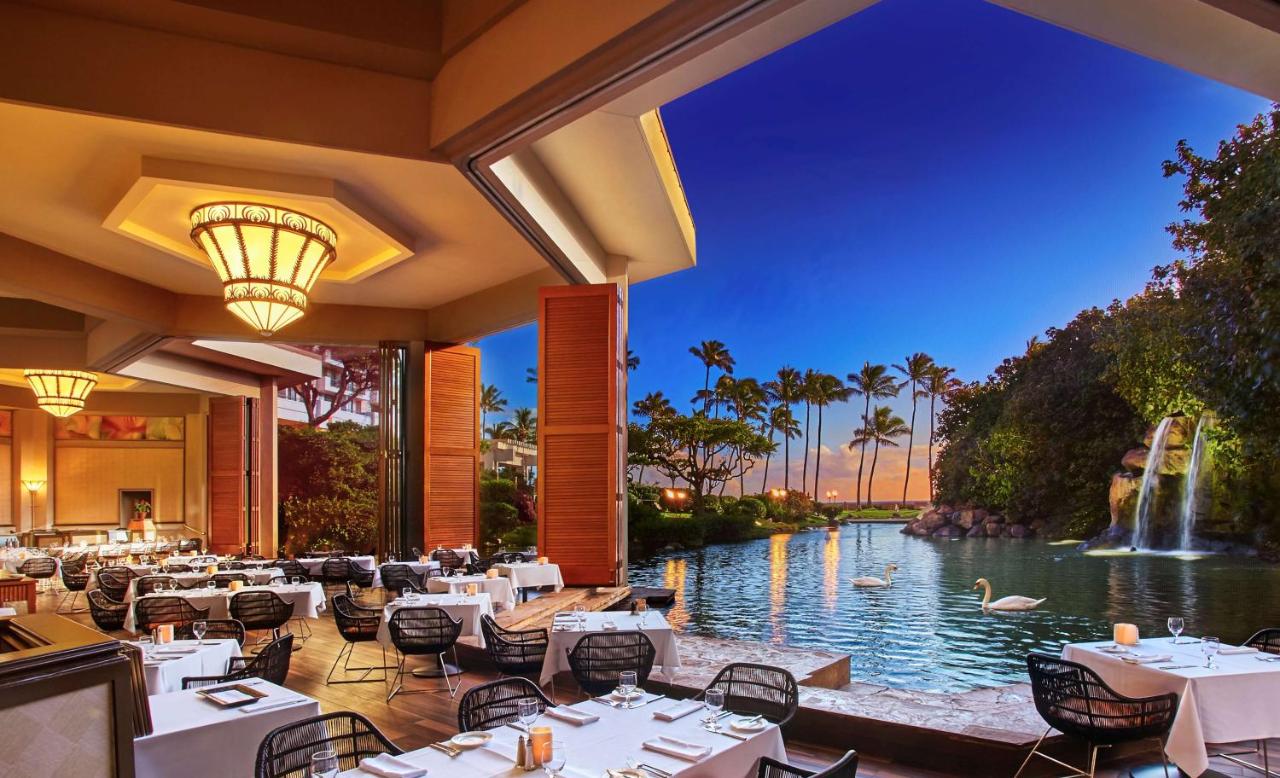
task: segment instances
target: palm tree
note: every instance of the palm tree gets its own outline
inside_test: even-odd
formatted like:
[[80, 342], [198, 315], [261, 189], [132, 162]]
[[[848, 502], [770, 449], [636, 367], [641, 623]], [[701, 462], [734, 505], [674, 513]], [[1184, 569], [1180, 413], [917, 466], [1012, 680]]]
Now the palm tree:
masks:
[[865, 449], [865, 445], [870, 442], [874, 444], [872, 463], [867, 482], [868, 505], [873, 505], [872, 488], [878, 455], [878, 450], [881, 445], [897, 447], [896, 438], [909, 433], [909, 428], [904, 420], [892, 414], [892, 409], [887, 406], [878, 406], [870, 416], [863, 415], [863, 427], [855, 430], [853, 438], [848, 445], [851, 452], [856, 444]]
[[534, 411], [529, 408], [518, 408], [514, 412], [511, 422], [513, 438], [521, 442], [532, 444], [537, 444], [537, 418]]
[[511, 440], [514, 436], [514, 427], [509, 421], [500, 421], [485, 429], [485, 434], [492, 440]]
[[771, 421], [775, 430], [783, 435], [784, 443], [784, 489], [789, 490], [789, 441], [800, 436], [802, 432], [799, 423], [787, 404], [779, 404], [773, 408], [771, 415]]
[[648, 393], [645, 397], [633, 403], [633, 412], [636, 416], [650, 419], [664, 417], [674, 413], [674, 409], [669, 401], [664, 395], [662, 391]]
[[823, 409], [832, 402], [845, 401], [850, 397], [852, 390], [844, 385], [836, 376], [828, 374], [819, 374], [812, 391], [812, 402], [818, 408], [817, 425], [817, 435], [814, 489], [814, 500], [818, 499], [819, 493], [820, 468], [822, 445]]
[[[866, 361], [858, 373], [847, 374], [851, 394], [865, 398], [864, 413], [861, 417], [865, 420], [869, 416], [872, 400], [887, 399], [896, 396], [901, 387], [887, 373], [887, 366], [880, 364], [873, 365]], [[856, 506], [862, 507], [861, 491], [865, 458], [865, 440], [861, 445], [856, 494]]]
[[525, 379], [527, 383], [536, 385], [538, 382], [538, 373], [536, 367], [528, 367], [525, 372]]
[[[725, 398], [726, 403], [738, 421], [749, 424], [763, 421], [766, 408], [764, 390], [756, 379], [750, 377], [742, 379], [731, 379], [732, 385]], [[745, 480], [744, 455], [740, 450], [738, 459], [739, 475], [740, 497], [745, 495]]]
[[910, 389], [909, 397], [912, 401], [912, 408], [907, 451], [907, 465], [903, 490], [902, 503], [906, 502], [911, 469], [911, 457], [913, 442], [914, 427], [916, 416], [917, 400], [925, 396], [919, 389], [928, 379], [931, 372], [935, 368], [935, 363], [931, 357], [920, 351], [907, 356], [903, 365], [896, 365], [892, 366], [908, 379], [903, 385], [909, 385]]
[[803, 460], [801, 489], [802, 493], [807, 490], [807, 469], [809, 454], [811, 408], [813, 403], [814, 395], [818, 390], [818, 384], [820, 380], [820, 373], [813, 369], [806, 369], [802, 375], [800, 393], [805, 404], [804, 445], [804, 456]]
[[[780, 427], [780, 411], [784, 406], [766, 404], [765, 410], [766, 424], [762, 431], [768, 438], [771, 448], [766, 454], [765, 466], [762, 479], [761, 492], [767, 492], [767, 485], [769, 469], [774, 446], [773, 445], [774, 434]], [[770, 395], [766, 384], [765, 390], [766, 403], [769, 401]]]
[[727, 374], [732, 374], [735, 362], [724, 343], [714, 340], [704, 341], [697, 347], [690, 347], [689, 352], [701, 361], [705, 365], [704, 386], [703, 391], [697, 396], [704, 401], [704, 414], [709, 412], [712, 397], [710, 379], [710, 374], [713, 367], [717, 368]]
[[929, 484], [929, 499], [932, 504], [933, 499], [932, 462], [932, 450], [935, 439], [935, 404], [938, 398], [944, 399], [962, 385], [960, 381], [952, 376], [955, 372], [953, 368], [937, 365], [931, 372], [923, 390], [930, 400], [929, 411], [929, 433], [928, 450]]
[[501, 392], [495, 385], [490, 385], [482, 384], [482, 389], [480, 401], [480, 408], [482, 416], [481, 421], [482, 430], [485, 425], [486, 414], [490, 412], [496, 413], [505, 410], [507, 403], [506, 399], [501, 396]]
[[640, 365], [640, 358], [628, 347], [626, 359], [626, 367], [627, 371], [637, 370]]
[[[779, 403], [787, 409], [787, 416], [795, 424], [794, 417], [791, 412], [791, 406], [801, 398], [801, 374], [795, 368], [788, 366], [778, 369], [776, 380], [765, 383], [765, 388], [772, 400]], [[784, 434], [784, 488], [789, 490], [789, 440], [797, 435]], [[784, 426], [778, 426], [779, 431], [783, 431]]]

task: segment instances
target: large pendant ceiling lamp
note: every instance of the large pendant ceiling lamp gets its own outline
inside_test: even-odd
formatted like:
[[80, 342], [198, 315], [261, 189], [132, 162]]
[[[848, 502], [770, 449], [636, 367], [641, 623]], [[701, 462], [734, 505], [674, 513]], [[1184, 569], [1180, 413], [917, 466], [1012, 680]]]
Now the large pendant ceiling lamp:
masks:
[[58, 417], [70, 416], [84, 409], [86, 399], [98, 381], [97, 377], [94, 373], [72, 370], [26, 369], [23, 374], [34, 393], [39, 407]]
[[336, 257], [337, 235], [329, 226], [307, 215], [277, 207], [250, 203], [221, 202], [202, 205], [191, 212], [191, 239], [207, 256], [224, 284], [224, 299], [229, 310], [265, 336], [269, 336], [305, 314], [310, 289], [321, 273]]

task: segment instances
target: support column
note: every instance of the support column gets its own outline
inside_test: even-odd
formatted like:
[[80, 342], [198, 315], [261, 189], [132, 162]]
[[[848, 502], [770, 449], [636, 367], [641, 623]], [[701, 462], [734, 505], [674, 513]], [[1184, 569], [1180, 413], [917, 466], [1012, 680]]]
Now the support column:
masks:
[[258, 427], [255, 442], [258, 460], [257, 479], [258, 498], [257, 525], [253, 532], [256, 552], [269, 559], [277, 556], [279, 536], [278, 509], [278, 389], [275, 378], [264, 378], [261, 382], [260, 398], [257, 405], [256, 420]]
[[378, 554], [406, 560], [412, 555], [412, 548], [423, 548], [423, 439], [425, 392], [424, 343], [385, 342], [380, 344], [379, 427], [379, 513]]

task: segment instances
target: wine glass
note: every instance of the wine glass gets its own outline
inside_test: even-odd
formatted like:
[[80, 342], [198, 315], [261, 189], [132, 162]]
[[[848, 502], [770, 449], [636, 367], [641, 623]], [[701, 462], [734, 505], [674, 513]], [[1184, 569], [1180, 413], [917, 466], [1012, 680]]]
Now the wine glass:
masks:
[[1221, 646], [1221, 640], [1217, 637], [1207, 636], [1202, 638], [1202, 651], [1206, 658], [1206, 668], [1215, 669], [1214, 658], [1220, 650]]
[[712, 731], [718, 731], [718, 717], [721, 710], [723, 710], [725, 702], [723, 690], [711, 688], [705, 692], [704, 700], [706, 705], [710, 712], [709, 721], [709, 729]]
[[192, 622], [192, 632], [198, 642], [202, 642], [207, 630], [207, 622], [204, 620], [196, 620]]
[[517, 700], [517, 712], [519, 720], [525, 725], [526, 731], [535, 723], [539, 715], [539, 707], [537, 698], [528, 697]]
[[580, 602], [574, 604], [573, 610], [580, 630], [585, 629], [586, 619], [586, 607]]
[[550, 778], [554, 778], [561, 775], [559, 771], [565, 767], [567, 754], [565, 745], [561, 742], [550, 742], [543, 746], [541, 757], [545, 774]]
[[1174, 637], [1173, 644], [1178, 644], [1181, 642], [1179, 638], [1185, 627], [1184, 619], [1181, 617], [1169, 617], [1167, 621], [1167, 628]]
[[311, 757], [311, 778], [335, 778], [340, 770], [336, 752], [332, 750], [321, 750], [313, 753]]

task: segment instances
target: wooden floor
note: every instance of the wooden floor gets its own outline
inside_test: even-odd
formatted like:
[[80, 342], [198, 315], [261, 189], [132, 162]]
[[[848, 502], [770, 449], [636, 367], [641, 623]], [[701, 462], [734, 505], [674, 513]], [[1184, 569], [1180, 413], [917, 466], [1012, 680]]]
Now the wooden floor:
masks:
[[[407, 751], [457, 734], [457, 698], [451, 700], [447, 693], [397, 696], [390, 704], [386, 702], [386, 687], [381, 683], [326, 685], [325, 677], [343, 642], [337, 633], [332, 618], [327, 615], [317, 620], [309, 620], [313, 636], [293, 655], [288, 680], [288, 687], [318, 699], [324, 711], [351, 710], [365, 715], [398, 745]], [[869, 778], [938, 778], [951, 775], [983, 775], [981, 769], [971, 765], [959, 766], [956, 773], [941, 773], [888, 763], [864, 756], [860, 761], [858, 776]], [[838, 758], [838, 753], [789, 739], [787, 746], [790, 760], [797, 765], [818, 770]], [[358, 644], [352, 664], [372, 665], [381, 664], [381, 654], [376, 643]], [[496, 678], [495, 673], [469, 668], [464, 658], [461, 693], [471, 686]], [[556, 693], [557, 702], [574, 702], [583, 698], [570, 685], [560, 683]], [[1235, 767], [1215, 758], [1213, 767], [1221, 773], [1209, 772], [1206, 776], [1220, 775], [1237, 776], [1250, 775]], [[62, 595], [40, 594], [37, 608], [43, 612], [53, 611]], [[1128, 775], [1128, 768], [1098, 770], [1099, 778], [1120, 778]], [[443, 688], [442, 681], [411, 679], [412, 688]], [[87, 613], [66, 615], [89, 626], [94, 626]], [[1272, 754], [1280, 756], [1280, 741], [1272, 744]], [[123, 640], [129, 637], [127, 633], [110, 633]]]

